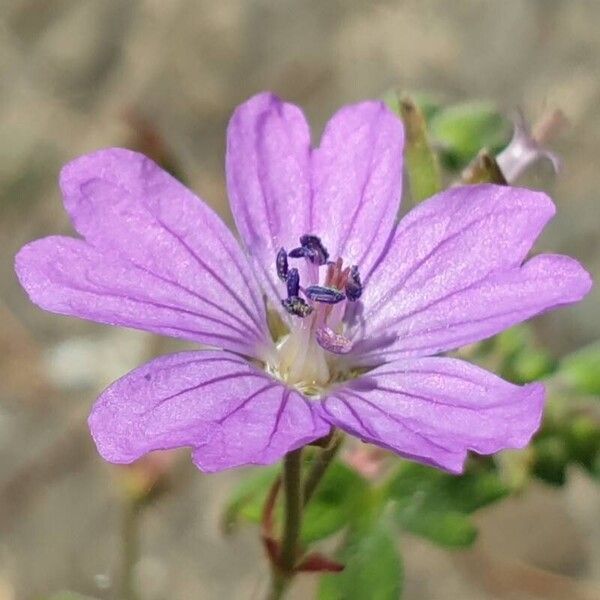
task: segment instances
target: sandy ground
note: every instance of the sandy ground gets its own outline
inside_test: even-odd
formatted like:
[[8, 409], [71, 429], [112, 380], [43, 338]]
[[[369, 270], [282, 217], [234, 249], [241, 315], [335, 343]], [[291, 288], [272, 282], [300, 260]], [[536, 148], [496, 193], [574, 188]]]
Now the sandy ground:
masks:
[[[268, 88], [304, 106], [318, 133], [328, 115], [343, 103], [379, 95], [390, 87], [437, 92], [449, 100], [492, 98], [507, 112], [518, 106], [533, 118], [548, 107], [561, 106], [572, 126], [555, 147], [565, 160], [562, 174], [553, 182], [544, 181], [559, 206], [559, 214], [538, 246], [576, 255], [598, 276], [600, 269], [599, 153], [600, 149], [600, 3], [592, 0], [553, 0], [360, 2], [355, 0], [219, 0], [0, 0], [0, 466], [0, 599], [32, 599], [64, 587], [109, 599], [118, 557], [118, 508], [109, 469], [95, 454], [84, 423], [92, 399], [108, 383], [144, 360], [179, 346], [142, 333], [111, 329], [43, 313], [29, 304], [12, 274], [12, 257], [21, 244], [39, 236], [71, 231], [55, 185], [59, 166], [76, 155], [104, 146], [132, 143], [132, 132], [123, 115], [132, 112], [154, 124], [181, 165], [190, 186], [229, 221], [223, 177], [224, 129], [233, 107], [254, 92]], [[490, 509], [479, 517], [482, 534], [474, 550], [449, 554], [410, 537], [400, 541], [406, 555], [406, 599], [572, 599], [600, 597], [600, 493], [589, 481], [575, 472], [569, 486], [557, 492], [538, 485], [522, 497]], [[138, 569], [145, 599], [256, 598], [265, 575], [254, 530], [249, 529], [233, 539], [223, 539], [217, 527], [218, 507], [240, 474], [205, 476], [183, 467], [174, 492], [146, 513], [143, 556]], [[582, 305], [539, 320], [539, 332], [557, 355], [600, 336], [597, 290]], [[297, 598], [306, 598], [313, 583], [308, 577], [298, 589]]]

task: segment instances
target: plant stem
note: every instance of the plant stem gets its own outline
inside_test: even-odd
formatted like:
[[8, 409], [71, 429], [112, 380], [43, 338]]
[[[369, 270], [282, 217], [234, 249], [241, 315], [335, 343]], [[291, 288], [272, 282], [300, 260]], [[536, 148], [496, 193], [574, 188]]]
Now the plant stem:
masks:
[[283, 481], [284, 501], [284, 526], [279, 559], [276, 564], [272, 564], [272, 576], [270, 589], [267, 598], [271, 600], [278, 600], [282, 598], [294, 573], [297, 556], [298, 542], [300, 534], [303, 503], [302, 496], [301, 474], [302, 460], [302, 448], [287, 454], [284, 459]]
[[135, 583], [135, 566], [139, 557], [140, 540], [139, 539], [139, 520], [141, 505], [136, 499], [128, 499], [124, 507], [122, 522], [122, 565], [119, 597], [123, 600], [139, 600]]
[[307, 476], [304, 487], [303, 500], [305, 506], [310, 500], [327, 469], [337, 454], [345, 437], [339, 430], [334, 433], [330, 442], [319, 454], [315, 460]]
[[302, 449], [298, 449], [287, 454], [284, 460], [284, 471], [283, 478], [285, 507], [285, 518], [280, 560], [280, 565], [284, 573], [291, 574], [294, 568], [297, 556], [297, 549], [301, 526], [302, 507], [303, 507], [301, 480], [301, 459]]
[[336, 455], [343, 441], [343, 433], [335, 431], [330, 443], [323, 449], [315, 460], [303, 487], [301, 479], [302, 457], [302, 449], [288, 453], [284, 460], [283, 482], [284, 496], [284, 527], [278, 564], [272, 565], [272, 576], [271, 585], [267, 598], [269, 600], [280, 600], [284, 595], [294, 575], [294, 569], [298, 558], [297, 553], [302, 521], [302, 509], [309, 501], [330, 464]]
[[272, 574], [271, 588], [270, 589], [266, 600], [280, 600], [282, 599], [290, 581], [290, 577], [284, 575], [281, 571], [274, 568]]

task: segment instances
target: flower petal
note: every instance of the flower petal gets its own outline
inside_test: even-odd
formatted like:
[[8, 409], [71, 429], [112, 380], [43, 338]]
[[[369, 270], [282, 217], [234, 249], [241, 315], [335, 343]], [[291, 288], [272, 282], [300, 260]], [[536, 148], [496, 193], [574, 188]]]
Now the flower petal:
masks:
[[285, 294], [277, 275], [275, 262], [278, 250], [283, 247], [288, 251], [297, 246], [300, 235], [309, 232], [308, 215], [310, 199], [310, 179], [309, 168], [310, 146], [310, 132], [301, 110], [293, 105], [284, 103], [273, 94], [263, 93], [253, 97], [237, 108], [228, 126], [226, 160], [227, 184], [231, 207], [237, 227], [259, 274], [265, 290], [276, 307], [280, 306], [279, 298]]
[[384, 249], [393, 229], [401, 198], [404, 133], [401, 121], [381, 102], [372, 101], [345, 107], [336, 113], [326, 126], [320, 145], [314, 152], [312, 158], [312, 184], [313, 194], [310, 217], [310, 231], [321, 236], [333, 259], [341, 256], [347, 264], [358, 264], [363, 277], [367, 276]]
[[[380, 102], [367, 102], [344, 108], [333, 117], [326, 127], [320, 147], [311, 152], [309, 128], [300, 109], [293, 105], [284, 103], [272, 94], [259, 94], [240, 106], [233, 115], [228, 130], [226, 165], [229, 196], [237, 227], [262, 277], [263, 284], [276, 307], [284, 291], [275, 268], [276, 253], [282, 246], [288, 250], [297, 247], [300, 236], [307, 233], [320, 236], [333, 258], [342, 257], [350, 264], [359, 264], [362, 273], [367, 274], [380, 256], [392, 230], [401, 195], [403, 131], [401, 122]], [[301, 279], [306, 282], [306, 266], [300, 265]]]
[[276, 461], [288, 452], [327, 434], [331, 427], [317, 415], [313, 404], [301, 395], [262, 373], [237, 356], [223, 352], [184, 352], [158, 358], [135, 370], [113, 384], [98, 399], [89, 418], [89, 425], [100, 454], [109, 462], [128, 463], [153, 450], [190, 446], [194, 448], [194, 461], [203, 471], [216, 471], [249, 464], [268, 464]]
[[191, 289], [157, 278], [154, 274], [115, 257], [105, 255], [82, 240], [65, 237], [53, 236], [30, 243], [19, 252], [16, 259], [16, 269], [20, 280], [33, 302], [46, 310], [60, 314], [74, 316], [112, 325], [125, 326], [221, 347], [244, 354], [259, 355], [264, 344], [256, 329], [250, 329], [247, 323], [235, 314], [235, 307], [212, 305]]
[[358, 362], [373, 364], [407, 355], [431, 355], [483, 339], [545, 310], [577, 301], [587, 293], [591, 284], [589, 276], [577, 262], [567, 257], [547, 255], [520, 264], [554, 210], [551, 200], [541, 193], [523, 189], [484, 185], [451, 189], [432, 198], [415, 209], [400, 223], [389, 251], [364, 286], [364, 307], [354, 334], [356, 355], [362, 354]]
[[66, 205], [76, 229], [86, 238], [86, 242], [58, 237], [33, 242], [22, 249], [16, 260], [17, 274], [32, 300], [47, 310], [113, 324], [135, 327], [213, 345], [259, 357], [268, 351], [269, 343], [264, 306], [258, 285], [242, 252], [226, 227], [214, 212], [182, 185], [144, 156], [127, 150], [114, 148], [84, 156], [68, 164], [61, 173], [61, 185]]
[[338, 389], [322, 403], [323, 415], [335, 425], [364, 440], [394, 451], [405, 457], [442, 468], [460, 474], [468, 449], [482, 454], [491, 454], [507, 448], [520, 448], [526, 445], [540, 424], [545, 391], [541, 384], [532, 384], [521, 387], [511, 384], [480, 368], [460, 360], [448, 358], [422, 358], [418, 359], [401, 359], [378, 368]]

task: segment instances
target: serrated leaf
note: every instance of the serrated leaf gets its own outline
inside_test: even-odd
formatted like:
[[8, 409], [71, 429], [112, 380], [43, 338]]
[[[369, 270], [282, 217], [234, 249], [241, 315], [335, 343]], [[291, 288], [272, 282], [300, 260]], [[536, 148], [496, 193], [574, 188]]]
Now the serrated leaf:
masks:
[[403, 570], [401, 560], [385, 517], [366, 529], [362, 528], [353, 532], [351, 537], [339, 555], [345, 566], [345, 570], [338, 574], [325, 576], [321, 578], [318, 596], [320, 600], [399, 600], [403, 583]]

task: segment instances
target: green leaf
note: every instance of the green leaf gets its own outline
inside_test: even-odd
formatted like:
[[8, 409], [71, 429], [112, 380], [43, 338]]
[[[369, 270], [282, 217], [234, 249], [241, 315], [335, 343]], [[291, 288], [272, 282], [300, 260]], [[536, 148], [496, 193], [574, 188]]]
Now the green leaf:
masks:
[[324, 538], [334, 533], [350, 522], [357, 513], [363, 501], [363, 496], [368, 491], [365, 480], [356, 472], [337, 460], [331, 464], [308, 505], [304, 514], [303, 521], [302, 538], [305, 543], [313, 542]]
[[470, 546], [477, 537], [477, 530], [469, 518], [463, 513], [452, 511], [438, 512], [408, 507], [398, 512], [398, 520], [404, 529], [414, 534], [425, 538], [439, 545], [456, 548]]
[[254, 470], [240, 482], [234, 491], [226, 506], [221, 519], [222, 527], [226, 533], [231, 533], [239, 523], [240, 518], [253, 522], [260, 522], [264, 503], [268, 492], [280, 471], [280, 466], [264, 467]]
[[497, 152], [508, 143], [510, 136], [510, 127], [508, 122], [497, 110], [494, 105], [488, 102], [477, 101], [454, 105], [436, 113], [430, 123], [430, 132], [433, 139], [441, 145], [443, 151], [442, 156], [448, 167], [455, 169], [463, 167], [476, 156], [480, 149], [486, 148], [493, 154]]
[[345, 565], [345, 570], [338, 574], [326, 575], [321, 578], [318, 596], [319, 600], [398, 600], [401, 594], [403, 581], [403, 567], [386, 518], [374, 522], [370, 528], [354, 530], [340, 554], [340, 559]]
[[495, 471], [473, 471], [460, 476], [451, 475], [435, 469], [414, 463], [405, 462], [400, 468], [389, 484], [389, 495], [396, 500], [409, 503], [417, 503], [428, 510], [437, 511], [447, 510], [461, 512], [467, 514], [479, 509], [500, 499], [508, 494], [509, 490]]
[[496, 472], [485, 472], [478, 473], [470, 473], [460, 476], [453, 476], [444, 474], [444, 481], [436, 498], [432, 499], [432, 504], [449, 507], [454, 510], [469, 514], [501, 499], [508, 495], [509, 489]]
[[474, 541], [477, 532], [467, 515], [507, 495], [509, 490], [494, 471], [471, 472], [461, 476], [455, 476], [414, 463], [403, 463], [399, 470], [388, 484], [388, 496], [395, 500], [396, 519], [404, 529], [439, 544], [450, 547], [460, 547], [469, 545]]
[[578, 392], [584, 394], [600, 395], [600, 342], [596, 342], [568, 356], [562, 360], [559, 366], [559, 374]]

